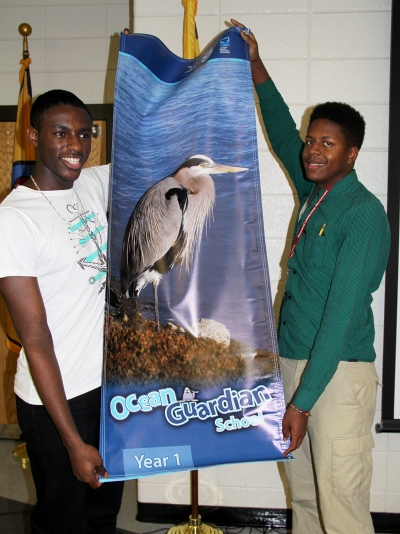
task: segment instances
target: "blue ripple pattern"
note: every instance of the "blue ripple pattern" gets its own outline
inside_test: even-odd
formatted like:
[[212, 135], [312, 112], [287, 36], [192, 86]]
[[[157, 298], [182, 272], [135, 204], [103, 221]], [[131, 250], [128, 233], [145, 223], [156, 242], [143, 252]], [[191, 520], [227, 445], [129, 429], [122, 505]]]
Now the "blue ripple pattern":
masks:
[[[226, 324], [233, 338], [273, 352], [278, 352], [272, 307], [263, 230], [253, 95], [248, 61], [212, 60], [179, 83], [167, 84], [157, 79], [133, 57], [122, 53], [119, 58], [118, 78], [124, 80], [115, 93], [114, 143], [110, 251], [109, 258], [112, 276], [119, 280], [119, 268], [124, 230], [137, 201], [150, 186], [172, 172], [191, 155], [204, 154], [221, 163], [250, 168], [245, 173], [213, 175], [216, 191], [216, 201], [212, 223], [204, 231], [200, 247], [189, 272], [179, 266], [165, 275], [159, 287], [160, 313], [162, 323], [170, 319], [195, 333], [195, 325], [202, 316]], [[147, 302], [152, 300], [152, 288], [148, 287], [140, 294], [140, 299]]]

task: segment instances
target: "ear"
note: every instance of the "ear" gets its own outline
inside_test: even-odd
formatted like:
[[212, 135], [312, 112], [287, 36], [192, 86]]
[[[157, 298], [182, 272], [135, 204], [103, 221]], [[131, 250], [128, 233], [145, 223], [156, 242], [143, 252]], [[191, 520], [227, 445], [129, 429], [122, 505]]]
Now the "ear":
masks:
[[357, 158], [359, 151], [358, 147], [350, 147], [348, 151], [347, 162], [349, 165], [353, 165], [355, 162]]
[[38, 145], [38, 130], [37, 130], [30, 125], [29, 125], [27, 129], [27, 134], [29, 142], [36, 148]]

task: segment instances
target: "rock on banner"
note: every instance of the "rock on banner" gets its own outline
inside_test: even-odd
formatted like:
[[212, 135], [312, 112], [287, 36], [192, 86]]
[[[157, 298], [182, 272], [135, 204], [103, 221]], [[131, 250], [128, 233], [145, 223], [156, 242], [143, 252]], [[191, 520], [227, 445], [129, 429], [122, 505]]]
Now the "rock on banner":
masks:
[[110, 217], [109, 260], [100, 451], [111, 480], [127, 479], [223, 464], [281, 459], [287, 444], [282, 441], [281, 423], [285, 408], [282, 383], [277, 361], [277, 343], [264, 238], [257, 150], [255, 111], [248, 50], [237, 28], [231, 28], [216, 38], [198, 58], [188, 61], [175, 56], [155, 37], [141, 34], [121, 35], [115, 95]]

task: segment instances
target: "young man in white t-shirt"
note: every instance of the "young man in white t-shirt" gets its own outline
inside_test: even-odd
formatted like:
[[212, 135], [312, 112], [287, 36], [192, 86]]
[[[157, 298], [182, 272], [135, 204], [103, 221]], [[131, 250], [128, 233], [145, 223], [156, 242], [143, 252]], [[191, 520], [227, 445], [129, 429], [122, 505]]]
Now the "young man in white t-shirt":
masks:
[[33, 104], [28, 139], [36, 149], [36, 164], [32, 177], [13, 191], [0, 206], [0, 288], [23, 346], [19, 357], [15, 385], [18, 419], [27, 448], [37, 492], [37, 502], [31, 514], [32, 533], [114, 534], [124, 484], [117, 482], [101, 484], [98, 476], [108, 476], [98, 449], [101, 379], [103, 344], [104, 301], [106, 273], [107, 224], [106, 215], [108, 199], [109, 166], [81, 170], [90, 153], [92, 120], [88, 109], [74, 94], [55, 89], [42, 95]]

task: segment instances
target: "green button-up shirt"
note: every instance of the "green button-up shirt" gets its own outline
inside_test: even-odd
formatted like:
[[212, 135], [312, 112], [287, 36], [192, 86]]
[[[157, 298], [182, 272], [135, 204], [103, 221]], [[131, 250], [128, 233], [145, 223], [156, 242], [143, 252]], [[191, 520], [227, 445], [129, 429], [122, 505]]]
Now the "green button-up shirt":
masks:
[[[355, 170], [336, 183], [311, 217], [292, 257], [288, 262], [289, 276], [286, 285], [287, 299], [281, 310], [278, 339], [281, 357], [309, 361], [293, 401], [294, 404], [305, 410], [310, 410], [332, 378], [340, 361], [354, 359], [372, 363], [376, 357], [373, 345], [375, 333], [372, 309], [372, 294], [379, 287], [387, 264], [390, 242], [390, 232], [386, 214], [380, 201], [359, 182]], [[287, 106], [272, 81], [268, 81], [256, 87], [265, 124], [273, 149], [287, 170], [297, 190], [301, 208], [316, 188], [315, 194], [300, 218], [299, 226], [325, 190], [317, 190], [315, 184], [305, 178], [301, 157], [304, 145]]]

